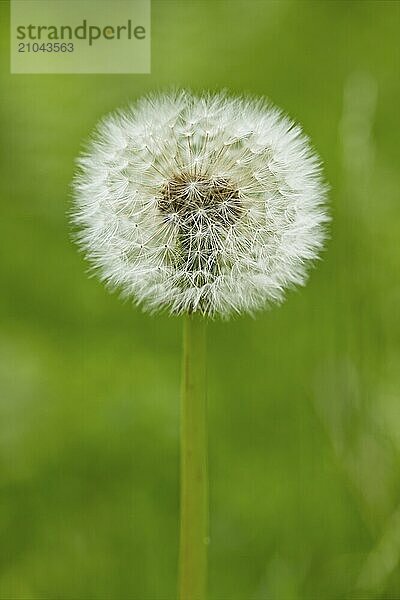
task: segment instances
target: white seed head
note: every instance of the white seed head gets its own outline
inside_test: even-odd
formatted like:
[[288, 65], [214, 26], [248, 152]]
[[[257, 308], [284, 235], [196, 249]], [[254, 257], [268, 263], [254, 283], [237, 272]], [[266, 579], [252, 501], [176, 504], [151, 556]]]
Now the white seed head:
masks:
[[324, 240], [324, 223], [328, 220], [325, 209], [326, 189], [321, 179], [319, 163], [301, 129], [263, 99], [232, 98], [223, 93], [196, 95], [182, 90], [172, 94], [146, 96], [129, 109], [108, 116], [100, 123], [86, 153], [79, 158], [79, 172], [75, 179], [73, 221], [77, 227], [80, 244], [105, 281], [150, 310], [168, 309], [171, 313], [198, 312], [211, 316], [254, 311], [272, 302], [282, 301], [286, 287], [305, 283], [309, 262], [316, 258]]

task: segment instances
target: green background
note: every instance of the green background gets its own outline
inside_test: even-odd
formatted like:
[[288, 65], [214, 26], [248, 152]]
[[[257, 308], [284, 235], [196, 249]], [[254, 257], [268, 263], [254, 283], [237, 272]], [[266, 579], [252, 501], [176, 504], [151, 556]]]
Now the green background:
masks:
[[180, 1], [152, 0], [152, 75], [9, 75], [8, 2], [1, 2], [0, 90], [1, 172], [0, 259], [0, 599], [5, 600], [172, 600], [176, 594], [178, 535], [178, 449], [181, 319], [150, 316], [109, 294], [98, 281], [87, 277], [87, 265], [71, 241], [67, 215], [75, 158], [100, 116], [148, 92], [173, 85], [266, 95], [303, 125], [323, 159], [331, 191], [330, 241], [306, 288], [290, 293], [284, 305], [253, 318], [242, 317], [228, 323], [214, 322], [209, 325], [209, 442], [211, 523], [210, 600], [318, 600], [359, 598], [400, 599], [400, 424], [399, 141], [399, 56], [400, 6], [399, 2], [274, 2], [266, 0]]

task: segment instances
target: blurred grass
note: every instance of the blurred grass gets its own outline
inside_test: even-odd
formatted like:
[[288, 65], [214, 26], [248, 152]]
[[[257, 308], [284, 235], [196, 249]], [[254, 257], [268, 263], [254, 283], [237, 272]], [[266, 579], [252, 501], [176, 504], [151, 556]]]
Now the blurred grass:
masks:
[[0, 594], [1, 600], [169, 600], [175, 597], [178, 530], [178, 408], [181, 320], [147, 316], [106, 292], [98, 281], [87, 278], [85, 263], [70, 240], [67, 213], [75, 156], [99, 117], [151, 90], [173, 85], [265, 94], [303, 125], [322, 157], [331, 187], [332, 238], [306, 289], [290, 293], [285, 305], [252, 319], [246, 317], [226, 324], [215, 322], [209, 326], [209, 397], [211, 497], [210, 600], [323, 600], [345, 598], [400, 599], [400, 450], [399, 193], [399, 2], [329, 2], [245, 0], [152, 0], [152, 74], [147, 76], [9, 75], [8, 2], [0, 2], [1, 255], [0, 338]]

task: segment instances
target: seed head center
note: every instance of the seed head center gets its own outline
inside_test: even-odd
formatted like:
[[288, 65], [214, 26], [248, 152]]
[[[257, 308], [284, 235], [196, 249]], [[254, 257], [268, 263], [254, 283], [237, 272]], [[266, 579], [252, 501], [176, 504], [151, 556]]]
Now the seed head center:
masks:
[[202, 175], [195, 175], [187, 173], [181, 173], [172, 177], [161, 189], [158, 201], [159, 211], [166, 216], [178, 215], [183, 225], [190, 225], [191, 221], [196, 218], [211, 224], [231, 226], [240, 218], [242, 211], [242, 205], [238, 188], [234, 184], [224, 177], [212, 178]]

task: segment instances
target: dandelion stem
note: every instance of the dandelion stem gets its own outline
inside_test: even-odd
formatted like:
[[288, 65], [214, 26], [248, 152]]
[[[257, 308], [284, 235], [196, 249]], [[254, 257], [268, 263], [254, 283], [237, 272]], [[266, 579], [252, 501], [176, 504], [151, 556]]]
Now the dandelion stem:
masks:
[[183, 373], [181, 403], [181, 510], [179, 582], [179, 600], [205, 600], [206, 594], [207, 568], [208, 520], [207, 442], [206, 425], [206, 393], [205, 389], [206, 371], [206, 326], [204, 318], [195, 314], [185, 315], [183, 342]]

